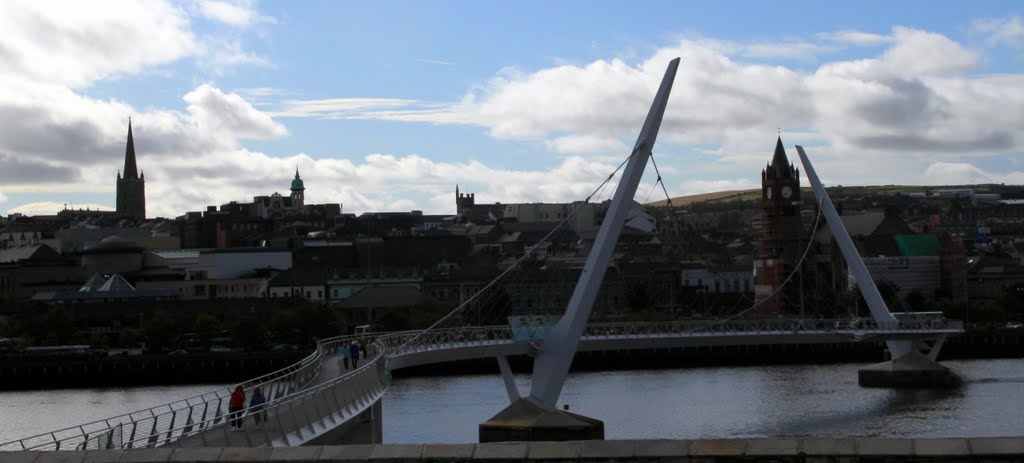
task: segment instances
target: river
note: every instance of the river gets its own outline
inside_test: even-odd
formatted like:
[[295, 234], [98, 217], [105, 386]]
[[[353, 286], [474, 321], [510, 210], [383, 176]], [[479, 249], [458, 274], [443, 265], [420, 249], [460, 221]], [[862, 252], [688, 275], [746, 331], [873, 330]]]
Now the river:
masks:
[[[860, 388], [857, 384], [857, 364], [804, 365], [752, 367], [710, 367], [687, 369], [574, 373], [568, 379], [559, 404], [569, 404], [571, 411], [604, 420], [607, 439], [755, 437], [802, 436], [969, 437], [1019, 435], [1024, 427], [1024, 414], [1018, 398], [1024, 396], [1024, 359], [946, 361], [942, 362], [964, 378], [963, 386], [950, 391], [915, 391]], [[501, 379], [497, 374], [396, 379], [384, 399], [384, 442], [389, 443], [458, 443], [477, 442], [477, 426], [509, 404]], [[78, 389], [0, 392], [0, 443], [70, 425], [144, 408], [209, 390], [218, 385], [195, 385], [120, 389]], [[528, 392], [528, 376], [516, 376], [521, 391]]]

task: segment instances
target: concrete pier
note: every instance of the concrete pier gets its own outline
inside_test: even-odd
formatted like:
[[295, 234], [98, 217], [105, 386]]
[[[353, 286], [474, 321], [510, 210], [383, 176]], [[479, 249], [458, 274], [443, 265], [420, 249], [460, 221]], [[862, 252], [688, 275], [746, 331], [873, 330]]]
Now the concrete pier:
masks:
[[861, 387], [919, 388], [938, 388], [954, 386], [959, 383], [959, 378], [946, 367], [917, 352], [911, 352], [900, 358], [858, 369], [858, 382]]
[[604, 427], [602, 421], [565, 411], [555, 411], [547, 410], [525, 398], [520, 398], [487, 421], [479, 425], [479, 439], [481, 443], [519, 441], [567, 441], [600, 440], [604, 439]]

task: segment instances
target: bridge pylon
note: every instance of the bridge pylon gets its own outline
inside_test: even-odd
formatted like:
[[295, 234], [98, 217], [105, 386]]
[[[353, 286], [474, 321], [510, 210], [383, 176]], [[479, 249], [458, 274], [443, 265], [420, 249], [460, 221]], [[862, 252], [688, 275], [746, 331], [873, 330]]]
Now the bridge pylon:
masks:
[[893, 359], [858, 370], [859, 385], [869, 387], [941, 387], [958, 383], [957, 377], [947, 368], [935, 361], [948, 334], [912, 335], [898, 329], [903, 325], [930, 322], [922, 320], [899, 320], [889, 310], [843, 223], [802, 146], [797, 144], [796, 148], [821, 211], [831, 228], [840, 250], [856, 280], [873, 318], [880, 328], [889, 328], [899, 333], [883, 338]]
[[478, 427], [480, 442], [511, 441], [555, 441], [604, 439], [604, 429], [602, 421], [559, 410], [555, 407], [615, 247], [629, 212], [640, 181], [656, 140], [680, 60], [676, 58], [669, 63], [633, 150], [626, 164], [608, 210], [563, 316], [547, 334], [535, 357], [530, 396], [520, 398], [506, 368], [502, 369], [512, 404]]

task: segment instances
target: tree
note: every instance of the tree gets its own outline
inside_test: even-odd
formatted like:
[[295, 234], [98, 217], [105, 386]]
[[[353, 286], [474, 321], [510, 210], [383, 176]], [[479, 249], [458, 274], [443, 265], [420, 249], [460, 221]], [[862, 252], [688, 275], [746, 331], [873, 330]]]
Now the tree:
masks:
[[192, 327], [192, 331], [196, 333], [202, 346], [208, 349], [211, 343], [211, 339], [218, 336], [222, 330], [220, 320], [209, 314], [206, 313], [198, 315]]
[[118, 338], [118, 343], [121, 348], [130, 348], [136, 346], [140, 339], [141, 334], [138, 329], [129, 326], [122, 329]]
[[248, 351], [256, 350], [260, 348], [266, 339], [266, 329], [257, 317], [246, 316], [241, 318], [235, 326], [233, 332], [233, 336], [235, 341]]
[[919, 312], [928, 310], [927, 304], [928, 302], [926, 297], [918, 290], [914, 290], [905, 295], [904, 301], [906, 308], [910, 311]]
[[[880, 295], [888, 308], [890, 312], [898, 312], [903, 310], [903, 303], [898, 297], [901, 288], [894, 282], [890, 280], [882, 278], [875, 282], [876, 287]], [[858, 285], [860, 284], [855, 284], [853, 290], [857, 297], [857, 302], [861, 308], [869, 308]]]
[[44, 320], [44, 324], [47, 334], [46, 338], [48, 342], [60, 345], [66, 344], [71, 340], [75, 333], [75, 329], [74, 324], [71, 318], [64, 308], [59, 306], [53, 308], [48, 311]]
[[164, 311], [158, 311], [146, 322], [143, 329], [143, 333], [146, 338], [146, 345], [147, 351], [155, 353], [160, 353], [177, 335], [176, 325], [173, 319]]

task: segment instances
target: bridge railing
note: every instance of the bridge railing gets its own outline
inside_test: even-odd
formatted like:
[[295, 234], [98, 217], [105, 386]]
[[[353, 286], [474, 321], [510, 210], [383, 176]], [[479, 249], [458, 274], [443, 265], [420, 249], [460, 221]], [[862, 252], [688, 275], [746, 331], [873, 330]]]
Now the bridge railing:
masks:
[[237, 385], [247, 390], [258, 387], [264, 390], [269, 401], [287, 396], [304, 387], [319, 374], [324, 349], [319, 346], [315, 351], [295, 364], [235, 385], [153, 407], [0, 444], [0, 451], [11, 450], [68, 450], [92, 448], [131, 448], [138, 445], [143, 438], [148, 441], [159, 442], [175, 436], [172, 430], [182, 428], [196, 428], [225, 420], [230, 394]]
[[[291, 394], [275, 398], [255, 407], [247, 406], [233, 416], [229, 414], [188, 425], [178, 425], [155, 437], [129, 439], [124, 444], [124, 448], [163, 446], [244, 446], [299, 445], [356, 416], [377, 401], [387, 388], [387, 377], [381, 361], [384, 353], [383, 345], [377, 342], [369, 346], [372, 352], [362, 366], [296, 391]], [[322, 361], [341, 361], [334, 353], [362, 336], [343, 336], [321, 341], [318, 346]], [[261, 414], [267, 425], [258, 428], [247, 424], [232, 432], [230, 422], [232, 418], [251, 422], [251, 416]]]

